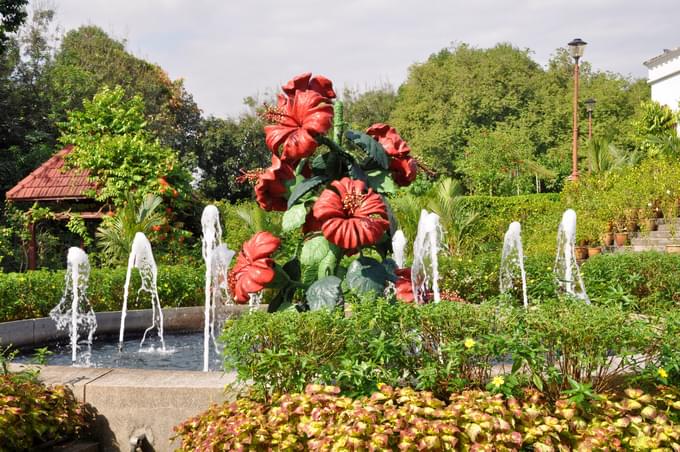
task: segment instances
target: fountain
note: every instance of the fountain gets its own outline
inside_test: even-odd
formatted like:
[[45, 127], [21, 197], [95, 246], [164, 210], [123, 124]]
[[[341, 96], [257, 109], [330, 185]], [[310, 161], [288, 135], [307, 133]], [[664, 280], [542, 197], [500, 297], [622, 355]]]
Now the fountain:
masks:
[[582, 300], [590, 304], [575, 256], [576, 220], [576, 214], [574, 210], [568, 209], [564, 213], [558, 229], [557, 246], [556, 258], [553, 271], [558, 283], [560, 290], [574, 297]]
[[[443, 233], [440, 223], [440, 219], [438, 215], [434, 213], [429, 213], [423, 208], [419, 221], [414, 245], [412, 271], [412, 281], [414, 298], [417, 303], [425, 303], [428, 299], [428, 290], [432, 291], [434, 303], [440, 302], [440, 293], [438, 285], [439, 274], [438, 269], [438, 254]], [[430, 270], [428, 274], [428, 266]]]
[[68, 251], [64, 293], [59, 303], [50, 311], [49, 316], [56, 322], [57, 328], [62, 330], [68, 327], [71, 347], [71, 362], [75, 364], [77, 360], [79, 329], [87, 333], [87, 338], [85, 342], [88, 350], [81, 355], [82, 361], [85, 365], [89, 364], [89, 360], [93, 336], [97, 326], [95, 314], [86, 296], [90, 269], [89, 261], [87, 255], [81, 248], [71, 247]]
[[150, 243], [143, 233], [137, 232], [133, 240], [131, 252], [129, 257], [125, 283], [124, 288], [124, 298], [123, 307], [121, 313], [121, 322], [119, 336], [119, 350], [122, 350], [124, 339], [125, 320], [127, 312], [128, 296], [132, 270], [134, 268], [138, 268], [141, 278], [141, 287], [138, 289], [137, 296], [138, 298], [142, 291], [149, 293], [151, 297], [152, 315], [152, 325], [145, 330], [140, 345], [140, 350], [145, 341], [147, 333], [154, 328], [158, 328], [157, 329], [162, 351], [166, 352], [163, 334], [163, 315], [157, 289], [157, 268]]
[[211, 337], [216, 348], [215, 331], [216, 307], [218, 295], [223, 294], [228, 300], [228, 271], [230, 263], [235, 253], [228, 249], [226, 245], [221, 243], [222, 230], [219, 219], [219, 211], [215, 205], [207, 205], [204, 210], [201, 219], [203, 235], [202, 242], [202, 254], [206, 265], [205, 282], [204, 334], [203, 371], [209, 371], [209, 344]]
[[500, 269], [500, 293], [506, 293], [514, 288], [514, 281], [517, 276], [516, 270], [519, 269], [519, 273], [521, 277], [523, 301], [524, 307], [528, 308], [528, 302], [523, 250], [521, 235], [521, 226], [519, 222], [512, 222], [505, 234]]
[[397, 268], [404, 268], [405, 262], [405, 249], [407, 241], [403, 232], [400, 228], [394, 234], [392, 241], [393, 254], [393, 258], [396, 264]]

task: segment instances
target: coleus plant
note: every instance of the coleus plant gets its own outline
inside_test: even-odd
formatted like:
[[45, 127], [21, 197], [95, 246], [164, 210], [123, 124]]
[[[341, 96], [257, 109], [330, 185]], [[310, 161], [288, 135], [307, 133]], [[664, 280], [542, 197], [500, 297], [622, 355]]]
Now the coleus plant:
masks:
[[[270, 312], [290, 306], [297, 298], [296, 307], [301, 310], [330, 308], [343, 304], [343, 292], [350, 290], [360, 294], [373, 293], [381, 295], [390, 283], [395, 283], [397, 296], [405, 301], [413, 301], [409, 271], [398, 268], [388, 256], [391, 251], [391, 237], [396, 225], [386, 196], [414, 181], [418, 165], [410, 153], [410, 148], [393, 127], [386, 124], [375, 124], [364, 131], [344, 130], [341, 101], [337, 101], [331, 81], [322, 76], [305, 73], [295, 77], [283, 86], [276, 106], [267, 106], [263, 116], [269, 124], [265, 128], [266, 144], [272, 152], [271, 166], [258, 174], [254, 193], [259, 206], [268, 211], [283, 211], [282, 228], [284, 232], [300, 229], [304, 235], [303, 243], [294, 256], [283, 265], [277, 264], [271, 257], [280, 245], [280, 240], [268, 232], [260, 232], [244, 243], [230, 276], [231, 293], [237, 303], [246, 303], [252, 295], [266, 288], [278, 290], [268, 305]], [[346, 265], [342, 264], [343, 256], [358, 256]], [[298, 291], [304, 291], [304, 297], [296, 297]]]

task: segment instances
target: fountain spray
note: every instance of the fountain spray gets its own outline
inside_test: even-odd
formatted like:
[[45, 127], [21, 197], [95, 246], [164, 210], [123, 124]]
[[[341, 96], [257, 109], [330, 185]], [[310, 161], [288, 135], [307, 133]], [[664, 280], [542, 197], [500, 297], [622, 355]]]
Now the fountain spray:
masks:
[[519, 269], [521, 277], [523, 301], [524, 307], [528, 307], [526, 276], [524, 265], [524, 258], [522, 241], [521, 236], [521, 226], [519, 222], [512, 222], [509, 227], [504, 237], [504, 243], [502, 253], [500, 271], [500, 292], [505, 293], [513, 289], [514, 285], [514, 280], [517, 276], [516, 271]]

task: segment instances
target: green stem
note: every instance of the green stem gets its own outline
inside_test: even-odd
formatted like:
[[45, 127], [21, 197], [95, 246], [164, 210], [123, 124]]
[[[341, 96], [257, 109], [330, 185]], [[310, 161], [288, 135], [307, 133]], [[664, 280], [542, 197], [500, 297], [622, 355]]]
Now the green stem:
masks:
[[342, 144], [342, 137], [344, 125], [343, 116], [344, 106], [342, 101], [336, 100], [334, 104], [333, 134], [333, 138], [336, 143]]

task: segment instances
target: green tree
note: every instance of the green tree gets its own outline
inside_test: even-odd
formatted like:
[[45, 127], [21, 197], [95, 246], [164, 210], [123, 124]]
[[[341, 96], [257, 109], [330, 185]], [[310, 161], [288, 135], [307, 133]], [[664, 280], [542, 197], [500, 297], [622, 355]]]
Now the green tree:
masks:
[[4, 198], [4, 193], [52, 154], [56, 136], [56, 129], [49, 119], [48, 81], [46, 73], [51, 61], [53, 49], [51, 38], [48, 31], [53, 17], [53, 10], [34, 10], [29, 21], [8, 40], [6, 52], [0, 54], [0, 198]]
[[96, 199], [103, 201], [110, 201], [117, 205], [122, 205], [130, 192], [136, 192], [139, 198], [148, 193], [181, 195], [186, 197], [189, 193], [189, 174], [180, 166], [177, 154], [170, 148], [161, 144], [148, 129], [145, 117], [143, 99], [138, 95], [126, 100], [125, 92], [122, 87], [109, 88], [105, 87], [91, 99], [83, 102], [83, 109], [71, 112], [68, 117], [68, 121], [62, 124], [62, 134], [58, 140], [65, 145], [74, 145], [74, 150], [67, 158], [67, 162], [73, 166], [90, 170], [90, 175], [98, 184]]
[[200, 125], [200, 112], [191, 95], [185, 90], [182, 80], [172, 81], [164, 70], [158, 66], [136, 57], [126, 50], [125, 43], [112, 38], [97, 26], [84, 26], [65, 34], [50, 70], [52, 116], [55, 121], [63, 121], [69, 111], [80, 108], [84, 99], [90, 99], [104, 86], [120, 86], [124, 89], [126, 100], [138, 94], [143, 101], [144, 111], [149, 123], [148, 127], [160, 139], [161, 143], [178, 151], [183, 159], [194, 160], [198, 151], [198, 137]]
[[642, 103], [638, 112], [632, 121], [631, 133], [631, 137], [637, 149], [647, 156], [651, 157], [655, 157], [664, 152], [673, 154], [677, 144], [673, 144], [677, 141], [677, 133], [678, 115], [672, 111], [670, 107], [658, 103], [654, 101], [649, 100]]
[[212, 199], [228, 199], [233, 202], [239, 199], [248, 198], [252, 195], [252, 187], [237, 180], [246, 170], [270, 166], [271, 153], [265, 145], [262, 121], [255, 114], [242, 115], [239, 120], [225, 119], [211, 117], [203, 121], [202, 132], [200, 136], [200, 145], [202, 152], [199, 156], [198, 164], [202, 171], [202, 176], [199, 187], [205, 196]]
[[390, 120], [409, 143], [416, 154], [432, 167], [440, 168], [448, 174], [455, 173], [455, 163], [462, 155], [470, 136], [476, 129], [491, 128], [495, 123], [517, 118], [535, 96], [535, 83], [542, 73], [540, 66], [529, 58], [529, 50], [520, 50], [508, 44], [500, 44], [490, 49], [477, 49], [464, 44], [445, 50], [431, 56], [426, 63], [415, 65], [410, 68], [407, 80], [400, 88], [397, 103]]
[[26, 5], [28, 4], [28, 0], [0, 0], [0, 55], [4, 54], [9, 38], [9, 34], [17, 31], [26, 18]]
[[397, 95], [392, 86], [388, 84], [383, 85], [360, 93], [355, 90], [346, 88], [343, 93], [343, 100], [345, 108], [344, 118], [351, 130], [364, 130], [376, 123], [387, 123], [396, 104]]

